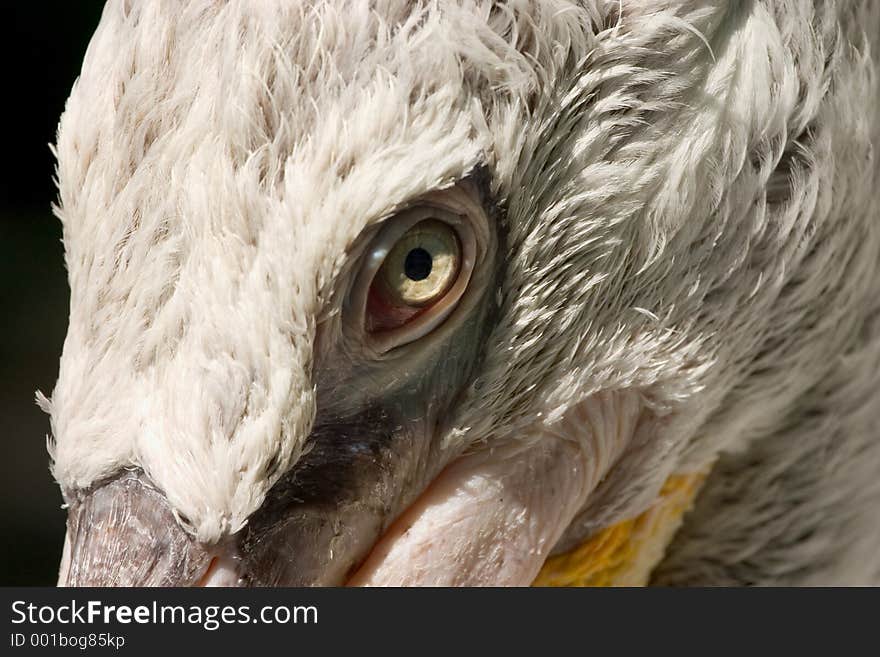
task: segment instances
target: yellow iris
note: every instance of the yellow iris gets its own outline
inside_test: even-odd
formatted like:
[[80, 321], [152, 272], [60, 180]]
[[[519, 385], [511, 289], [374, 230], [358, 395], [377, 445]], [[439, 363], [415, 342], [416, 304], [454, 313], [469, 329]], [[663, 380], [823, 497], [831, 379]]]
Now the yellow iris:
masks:
[[455, 231], [446, 223], [430, 219], [418, 223], [407, 231], [396, 243], [384, 260], [380, 273], [389, 299], [397, 305], [420, 307], [428, 305], [442, 297], [455, 282], [460, 268], [461, 250]]

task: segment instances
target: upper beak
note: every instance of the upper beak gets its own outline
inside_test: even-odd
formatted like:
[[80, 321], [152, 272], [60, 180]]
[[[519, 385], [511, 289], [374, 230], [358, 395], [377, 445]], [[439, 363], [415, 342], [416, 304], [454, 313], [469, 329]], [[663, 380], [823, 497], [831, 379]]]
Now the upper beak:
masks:
[[142, 475], [127, 471], [119, 478], [93, 489], [81, 498], [72, 502], [68, 513], [67, 533], [59, 578], [59, 586], [190, 586], [199, 584], [206, 574], [215, 556], [209, 548], [198, 543], [181, 528], [163, 495], [146, 481]]
[[[132, 471], [83, 495], [71, 504], [59, 586], [200, 586], [353, 584], [358, 585], [522, 585], [530, 583], [555, 586], [644, 585], [699, 489], [706, 471], [671, 477], [653, 506], [641, 515], [603, 530], [570, 552], [544, 559], [591, 489], [590, 477], [576, 463], [571, 445], [561, 441], [517, 453], [515, 460], [495, 460], [479, 454], [463, 458], [437, 478], [380, 539], [377, 511], [354, 504], [330, 508], [305, 504], [264, 527], [249, 527], [244, 538], [213, 547], [199, 543], [182, 529], [164, 496], [141, 475]], [[537, 472], [556, 483], [555, 494], [524, 494]]]

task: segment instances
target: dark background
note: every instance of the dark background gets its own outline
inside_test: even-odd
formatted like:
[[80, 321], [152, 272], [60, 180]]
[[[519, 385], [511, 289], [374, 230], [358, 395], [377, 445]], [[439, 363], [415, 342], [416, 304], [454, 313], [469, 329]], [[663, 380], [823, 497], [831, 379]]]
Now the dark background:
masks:
[[83, 54], [100, 17], [104, 0], [61, 0], [54, 2], [28, 2], [20, 0], [2, 6], [7, 28], [2, 40], [3, 90], [0, 98], [4, 119], [2, 144], [0, 186], [0, 362], [0, 465], [0, 585], [47, 585], [55, 582], [64, 531], [64, 515], [61, 496], [49, 472], [45, 443], [49, 428], [48, 418], [33, 402], [37, 388], [50, 396], [56, 379], [59, 358], [67, 326], [68, 294], [60, 225], [50, 209], [57, 194], [53, 180], [54, 160], [49, 149], [66, 98], [80, 68]]

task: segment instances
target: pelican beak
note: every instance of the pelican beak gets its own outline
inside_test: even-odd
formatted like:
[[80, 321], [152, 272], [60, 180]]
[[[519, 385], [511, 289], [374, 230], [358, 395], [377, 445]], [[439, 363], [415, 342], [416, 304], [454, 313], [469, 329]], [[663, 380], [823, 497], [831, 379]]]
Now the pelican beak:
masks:
[[59, 576], [59, 586], [189, 586], [198, 585], [215, 556], [210, 549], [198, 543], [181, 528], [163, 495], [147, 483], [140, 474], [127, 472], [119, 478], [94, 488], [70, 504], [64, 550]]
[[[241, 562], [235, 548], [203, 546], [193, 539], [178, 524], [164, 496], [136, 473], [130, 473], [95, 489], [71, 505], [58, 585], [62, 586], [241, 586]], [[653, 505], [638, 516], [602, 530], [571, 551], [548, 557], [534, 579], [534, 586], [644, 586], [695, 499], [707, 472], [670, 476]], [[450, 488], [448, 479], [460, 478], [461, 469], [454, 469], [434, 482], [428, 501], [419, 502], [384, 536], [349, 585], [427, 583], [421, 575], [431, 572], [456, 572], [462, 581], [445, 583], [481, 583], [481, 569], [490, 569], [492, 581], [523, 582], [537, 555], [516, 555], [516, 534], [510, 536], [512, 547], [498, 564], [475, 559], [480, 566], [471, 570], [444, 569], [440, 538], [423, 549], [410, 550], [407, 555], [396, 554], [415, 537], [417, 546], [421, 517], [442, 518], [444, 503], [453, 507], [461, 492], [460, 485]], [[450, 523], [460, 528], [471, 522], [485, 523], [485, 516], [475, 513]], [[502, 489], [484, 487], [485, 479], [475, 483], [492, 498], [506, 495]], [[552, 524], [554, 519], [543, 512], [532, 516]], [[522, 508], [521, 502], [499, 506], [510, 511]], [[532, 531], [551, 536], [553, 529], [531, 527]], [[440, 582], [435, 575], [426, 579], [436, 584]], [[402, 564], [408, 566], [402, 573], [396, 569]], [[435, 563], [418, 564], [424, 558]], [[516, 529], [518, 523], [505, 523]]]

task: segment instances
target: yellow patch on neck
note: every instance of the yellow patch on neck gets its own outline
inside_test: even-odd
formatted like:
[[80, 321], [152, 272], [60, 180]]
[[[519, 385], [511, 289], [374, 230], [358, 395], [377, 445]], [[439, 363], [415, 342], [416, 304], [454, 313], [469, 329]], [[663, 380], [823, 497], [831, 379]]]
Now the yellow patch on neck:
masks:
[[639, 516], [619, 523], [603, 530], [569, 552], [548, 558], [534, 582], [533, 586], [575, 587], [590, 586], [643, 586], [647, 584], [651, 572], [661, 559], [668, 545], [681, 525], [684, 514], [690, 509], [707, 473], [703, 472], [671, 476], [664, 484], [654, 504]]

